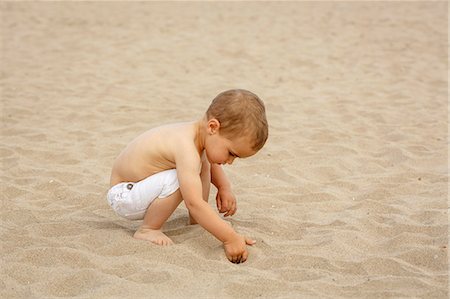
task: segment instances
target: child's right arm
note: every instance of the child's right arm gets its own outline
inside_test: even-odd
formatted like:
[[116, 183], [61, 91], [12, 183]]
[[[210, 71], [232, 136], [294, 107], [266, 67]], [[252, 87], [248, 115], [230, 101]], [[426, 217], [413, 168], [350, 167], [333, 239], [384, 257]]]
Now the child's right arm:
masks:
[[220, 218], [210, 206], [202, 198], [202, 185], [199, 173], [200, 158], [195, 148], [190, 149], [185, 147], [183, 153], [178, 154], [175, 158], [177, 174], [183, 199], [190, 213], [197, 222], [204, 228], [212, 234], [218, 239], [223, 242], [226, 255], [231, 262], [238, 263], [243, 262], [247, 259], [248, 253], [245, 244], [252, 245], [254, 242], [241, 236], [235, 232], [233, 228]]

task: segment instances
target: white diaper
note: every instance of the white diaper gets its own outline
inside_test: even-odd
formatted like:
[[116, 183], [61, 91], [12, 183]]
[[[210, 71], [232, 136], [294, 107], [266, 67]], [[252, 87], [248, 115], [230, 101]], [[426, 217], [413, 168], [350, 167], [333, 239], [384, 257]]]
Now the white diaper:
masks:
[[166, 198], [178, 190], [179, 186], [176, 170], [172, 169], [157, 173], [143, 180], [136, 183], [132, 182], [125, 182], [117, 184], [110, 189], [107, 195], [107, 200], [114, 211], [120, 216], [132, 220], [144, 219], [143, 218], [148, 207], [156, 198]]

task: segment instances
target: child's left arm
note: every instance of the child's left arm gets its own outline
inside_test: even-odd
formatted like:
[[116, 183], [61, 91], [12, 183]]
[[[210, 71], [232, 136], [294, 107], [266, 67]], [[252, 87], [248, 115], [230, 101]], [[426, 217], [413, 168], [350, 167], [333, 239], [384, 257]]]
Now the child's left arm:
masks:
[[218, 191], [216, 197], [216, 201], [217, 207], [220, 213], [225, 213], [224, 215], [225, 217], [234, 215], [236, 213], [237, 207], [236, 203], [236, 199], [234, 195], [231, 190], [231, 186], [229, 181], [221, 166], [217, 164], [211, 164], [211, 182], [217, 187]]

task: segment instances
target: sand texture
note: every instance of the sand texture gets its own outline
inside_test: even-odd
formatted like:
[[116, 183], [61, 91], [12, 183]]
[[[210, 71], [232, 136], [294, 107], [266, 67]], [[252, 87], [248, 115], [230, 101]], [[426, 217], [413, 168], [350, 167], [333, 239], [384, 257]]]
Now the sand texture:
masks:
[[[58, 2], [54, 3], [1, 2], [1, 133], [0, 148], [1, 170], [1, 247], [0, 298], [448, 298], [447, 21], [447, 2], [185, 3]], [[245, 264], [235, 265], [227, 261], [220, 243], [202, 228], [189, 225], [186, 207], [179, 207], [163, 228], [177, 245], [164, 248], [131, 238], [140, 222], [121, 219], [110, 209], [105, 199], [113, 160], [130, 140], [149, 128], [165, 123], [199, 119], [216, 93], [231, 88], [246, 88], [258, 94], [266, 103], [271, 135], [266, 145], [256, 156], [238, 161], [225, 168], [238, 199], [238, 213], [228, 221], [239, 232], [258, 240]], [[214, 207], [215, 190], [209, 199]]]

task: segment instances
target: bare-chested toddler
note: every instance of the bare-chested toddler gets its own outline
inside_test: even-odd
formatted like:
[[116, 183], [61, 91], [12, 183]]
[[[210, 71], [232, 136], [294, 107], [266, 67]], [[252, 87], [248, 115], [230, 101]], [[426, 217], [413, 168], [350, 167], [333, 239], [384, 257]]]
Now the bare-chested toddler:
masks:
[[235, 158], [244, 158], [254, 155], [262, 148], [268, 138], [268, 126], [263, 102], [254, 94], [245, 90], [237, 89], [222, 92], [214, 99], [203, 117], [197, 121], [167, 125], [151, 129], [134, 139], [120, 154], [114, 162], [110, 182], [111, 188], [108, 193], [107, 198], [110, 205], [117, 214], [128, 219], [143, 219], [143, 223], [134, 234], [135, 238], [149, 241], [161, 245], [173, 244], [172, 240], [161, 231], [162, 226], [183, 200], [188, 210], [191, 224], [199, 224], [223, 243], [226, 256], [233, 263], [243, 263], [248, 257], [247, 245], [253, 245], [255, 241], [240, 235], [214, 211], [208, 203], [211, 182], [217, 187], [216, 203], [218, 210], [226, 216], [231, 216], [236, 213], [236, 199], [231, 190], [230, 183], [222, 168], [222, 164], [232, 164]]

